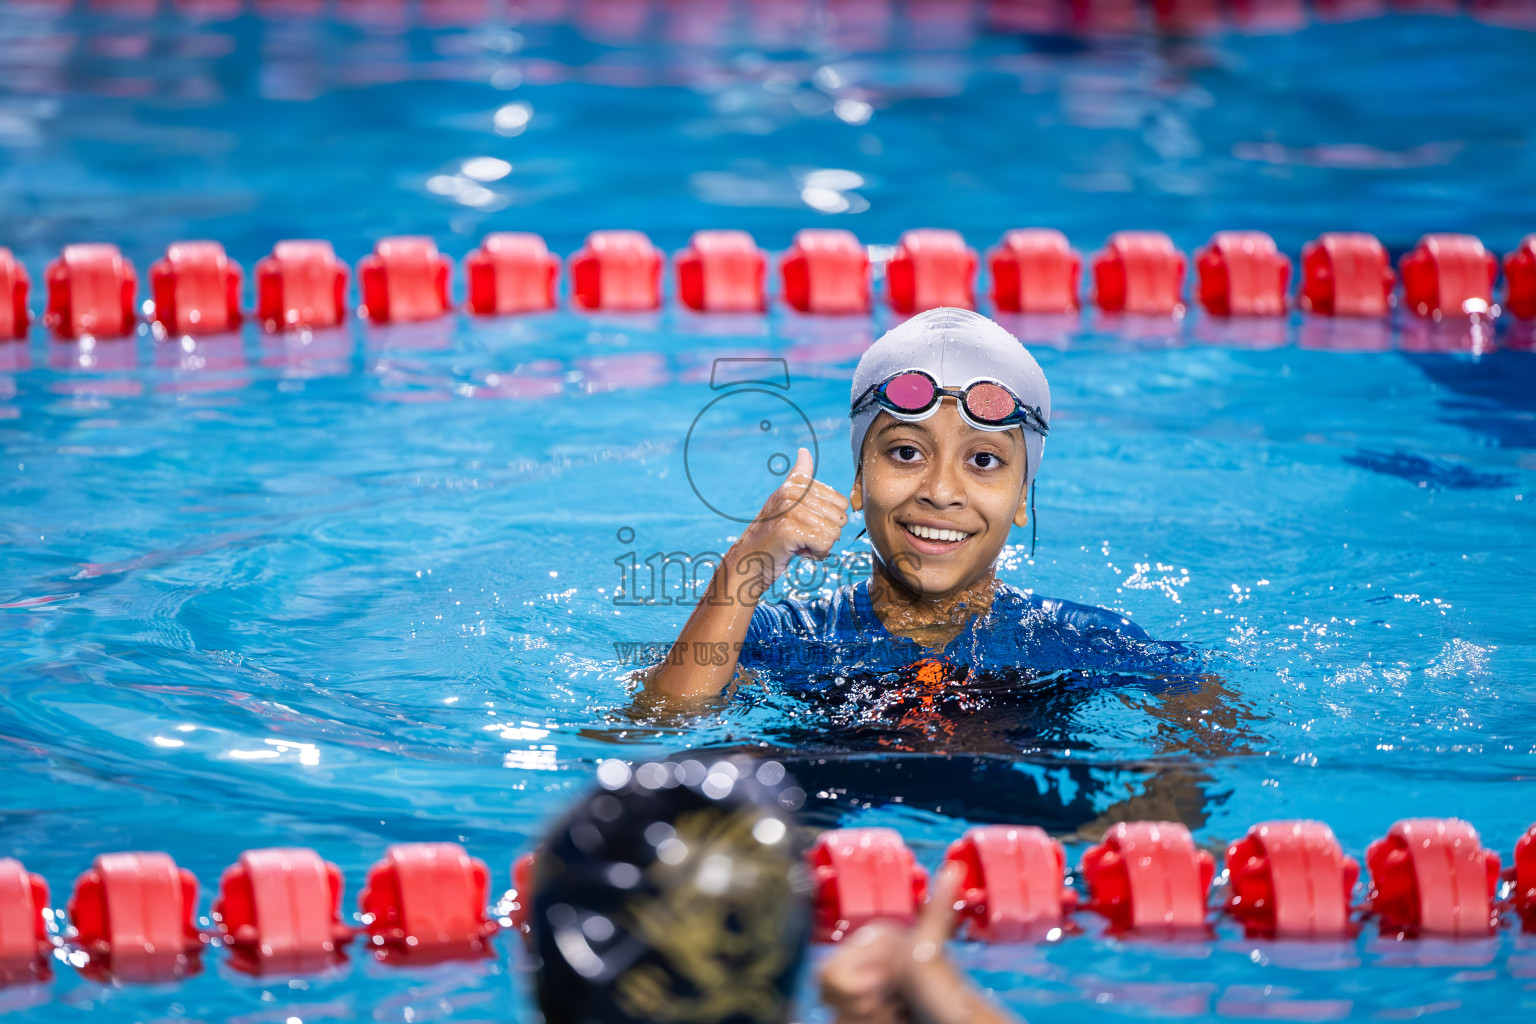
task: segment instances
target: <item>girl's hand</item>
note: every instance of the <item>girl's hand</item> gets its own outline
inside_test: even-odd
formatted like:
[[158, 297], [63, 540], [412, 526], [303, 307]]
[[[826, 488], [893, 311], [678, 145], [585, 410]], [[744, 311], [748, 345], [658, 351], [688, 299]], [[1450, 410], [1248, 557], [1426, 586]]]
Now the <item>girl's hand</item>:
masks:
[[824, 483], [814, 480], [809, 450], [799, 448], [796, 462], [784, 481], [768, 498], [758, 516], [745, 530], [728, 557], [737, 574], [748, 577], [747, 597], [753, 602], [776, 581], [794, 557], [801, 556], [819, 560], [827, 557], [848, 519], [848, 497]]

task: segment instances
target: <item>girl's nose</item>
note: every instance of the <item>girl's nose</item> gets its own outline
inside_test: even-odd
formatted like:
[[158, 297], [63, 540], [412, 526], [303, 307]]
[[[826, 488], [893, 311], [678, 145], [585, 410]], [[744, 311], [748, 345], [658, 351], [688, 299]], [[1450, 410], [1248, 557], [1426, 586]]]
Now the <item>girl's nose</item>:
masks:
[[966, 500], [965, 484], [962, 467], [952, 458], [942, 456], [930, 462], [931, 470], [924, 476], [923, 487], [917, 497], [937, 508], [949, 508], [964, 507]]

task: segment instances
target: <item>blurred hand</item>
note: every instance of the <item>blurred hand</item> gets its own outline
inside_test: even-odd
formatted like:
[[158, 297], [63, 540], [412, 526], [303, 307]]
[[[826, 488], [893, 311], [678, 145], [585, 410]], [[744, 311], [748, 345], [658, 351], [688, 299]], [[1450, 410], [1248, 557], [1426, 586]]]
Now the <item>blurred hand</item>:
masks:
[[906, 928], [885, 922], [866, 925], [844, 940], [824, 963], [820, 975], [822, 1000], [832, 1012], [837, 1024], [904, 1024], [908, 1017], [898, 992], [898, 975], [905, 959], [910, 957], [910, 943]]
[[784, 481], [768, 498], [758, 516], [746, 529], [733, 548], [733, 559], [739, 571], [755, 584], [754, 597], [772, 586], [794, 557], [801, 556], [819, 560], [827, 557], [848, 519], [849, 498], [826, 484], [814, 480], [812, 460], [807, 449], [799, 448], [796, 462]]
[[945, 955], [944, 947], [953, 934], [964, 869], [957, 864], [946, 864], [935, 880], [930, 897], [911, 929], [884, 922], [869, 925], [852, 934], [824, 963], [820, 977], [823, 1000], [833, 1012], [836, 1024], [1017, 1024], [1017, 1019], [993, 1005]]

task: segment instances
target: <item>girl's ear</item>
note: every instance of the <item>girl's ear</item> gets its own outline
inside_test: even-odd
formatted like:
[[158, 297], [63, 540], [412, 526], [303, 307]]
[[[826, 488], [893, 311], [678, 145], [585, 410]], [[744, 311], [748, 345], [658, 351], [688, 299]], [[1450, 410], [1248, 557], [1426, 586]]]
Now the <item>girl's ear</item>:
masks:
[[1029, 524], [1029, 494], [1030, 490], [1028, 474], [1028, 455], [1026, 447], [1025, 462], [1025, 478], [1018, 501], [1016, 512], [1013, 522], [1016, 526], [1023, 527]]
[[862, 479], [862, 472], [861, 468], [857, 473], [850, 492], [851, 508], [856, 512], [861, 512], [863, 508]]

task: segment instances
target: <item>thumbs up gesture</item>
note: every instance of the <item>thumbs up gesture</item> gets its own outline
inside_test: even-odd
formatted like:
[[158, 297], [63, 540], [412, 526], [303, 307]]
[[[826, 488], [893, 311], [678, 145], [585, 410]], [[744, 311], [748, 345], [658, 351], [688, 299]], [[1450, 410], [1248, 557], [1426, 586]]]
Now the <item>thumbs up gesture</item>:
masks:
[[754, 578], [758, 595], [773, 585], [794, 557], [801, 556], [819, 560], [827, 557], [848, 519], [848, 497], [814, 478], [811, 456], [807, 449], [799, 448], [796, 462], [781, 485], [769, 496], [755, 520], [747, 527], [732, 550], [738, 573]]

